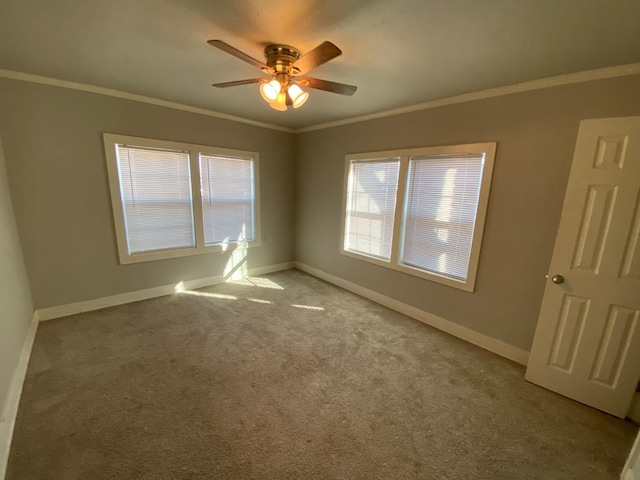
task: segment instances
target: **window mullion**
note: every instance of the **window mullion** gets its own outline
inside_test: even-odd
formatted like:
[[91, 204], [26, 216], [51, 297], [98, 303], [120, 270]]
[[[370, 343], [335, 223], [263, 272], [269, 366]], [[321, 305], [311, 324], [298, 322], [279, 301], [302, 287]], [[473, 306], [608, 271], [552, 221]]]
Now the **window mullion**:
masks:
[[196, 243], [196, 249], [201, 250], [205, 248], [204, 233], [203, 222], [204, 224], [203, 214], [200, 167], [200, 153], [196, 150], [189, 150], [192, 197], [195, 235]]
[[409, 156], [403, 154], [400, 158], [400, 162], [395, 210], [394, 215], [394, 225], [391, 250], [390, 264], [396, 266], [399, 264], [402, 238], [401, 238], [404, 227], [404, 217], [406, 196]]

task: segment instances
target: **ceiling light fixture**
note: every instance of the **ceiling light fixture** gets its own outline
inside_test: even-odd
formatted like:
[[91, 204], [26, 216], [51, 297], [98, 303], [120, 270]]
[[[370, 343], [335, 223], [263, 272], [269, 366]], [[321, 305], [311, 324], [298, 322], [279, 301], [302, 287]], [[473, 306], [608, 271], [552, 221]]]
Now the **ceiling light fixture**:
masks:
[[265, 101], [269, 103], [275, 102], [277, 99], [277, 97], [281, 90], [281, 86], [279, 82], [275, 78], [269, 82], [261, 83], [260, 88], [260, 92]]
[[273, 108], [280, 111], [286, 111], [288, 106], [291, 105], [295, 108], [298, 108], [304, 104], [310, 95], [301, 89], [289, 75], [285, 74], [278, 74], [273, 79], [268, 82], [262, 82], [260, 86], [260, 92], [264, 100]]
[[286, 111], [287, 110], [286, 99], [286, 94], [281, 92], [282, 93], [278, 93], [277, 98], [274, 102], [269, 103], [270, 107], [276, 110], [282, 111]]
[[309, 92], [305, 92], [296, 84], [291, 84], [288, 89], [288, 94], [290, 98], [293, 103], [293, 108], [298, 108], [305, 103], [309, 96]]

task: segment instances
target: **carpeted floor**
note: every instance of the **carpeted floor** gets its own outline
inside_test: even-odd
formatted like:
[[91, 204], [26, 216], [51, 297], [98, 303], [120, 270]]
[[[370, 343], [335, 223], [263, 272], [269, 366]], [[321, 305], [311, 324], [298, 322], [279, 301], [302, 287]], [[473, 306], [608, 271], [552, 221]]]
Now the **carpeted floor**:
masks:
[[8, 480], [134, 479], [139, 480], [298, 479], [488, 479], [593, 480], [617, 479], [638, 428], [523, 381], [523, 367], [300, 272], [291, 270], [271, 275], [87, 313], [43, 323], [38, 332], [22, 398], [7, 475]]

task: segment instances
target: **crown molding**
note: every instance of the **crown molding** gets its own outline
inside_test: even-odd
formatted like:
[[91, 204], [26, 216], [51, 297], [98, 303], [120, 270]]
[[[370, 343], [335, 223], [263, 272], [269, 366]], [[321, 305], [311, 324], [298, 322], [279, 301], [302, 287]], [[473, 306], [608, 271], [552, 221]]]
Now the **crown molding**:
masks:
[[213, 117], [245, 124], [294, 134], [296, 130], [288, 128], [222, 113], [211, 110], [145, 96], [107, 88], [86, 84], [32, 74], [10, 70], [0, 69], [0, 78], [4, 78], [59, 87], [82, 91], [120, 98], [198, 114]]
[[617, 77], [640, 74], [640, 63], [629, 64], [566, 74], [509, 85], [440, 99], [414, 105], [372, 113], [340, 120], [314, 125], [307, 127], [296, 129], [294, 133], [303, 133], [370, 120], [382, 118], [449, 105], [506, 95], [559, 86]]
[[115, 97], [227, 120], [288, 133], [304, 133], [344, 125], [382, 118], [418, 111], [477, 100], [547, 88], [604, 79], [640, 74], [640, 63], [629, 64], [590, 70], [544, 78], [435, 100], [414, 105], [367, 114], [296, 129], [289, 128], [248, 119], [201, 108], [145, 96], [102, 87], [5, 69], [0, 69], [0, 78], [4, 78], [60, 87]]

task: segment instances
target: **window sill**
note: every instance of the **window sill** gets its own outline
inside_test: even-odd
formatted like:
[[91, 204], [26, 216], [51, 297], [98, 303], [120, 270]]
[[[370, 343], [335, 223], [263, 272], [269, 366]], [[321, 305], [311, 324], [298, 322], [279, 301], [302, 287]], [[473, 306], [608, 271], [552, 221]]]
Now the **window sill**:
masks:
[[400, 264], [384, 261], [376, 258], [346, 250], [341, 247], [341, 254], [355, 259], [376, 265], [413, 276], [437, 283], [471, 293], [473, 293], [475, 286], [475, 282], [470, 280], [476, 276], [475, 274], [465, 282], [415, 268]]
[[223, 252], [260, 246], [260, 241], [257, 239], [250, 242], [232, 242], [208, 246], [197, 248], [197, 247], [177, 249], [148, 252], [133, 254], [126, 252], [119, 252], [119, 263], [122, 265], [140, 263], [144, 262], [175, 258], [190, 256]]

